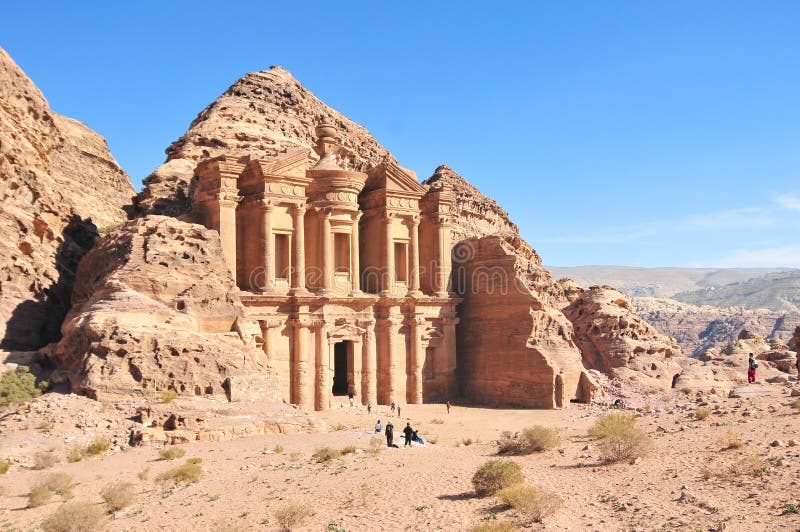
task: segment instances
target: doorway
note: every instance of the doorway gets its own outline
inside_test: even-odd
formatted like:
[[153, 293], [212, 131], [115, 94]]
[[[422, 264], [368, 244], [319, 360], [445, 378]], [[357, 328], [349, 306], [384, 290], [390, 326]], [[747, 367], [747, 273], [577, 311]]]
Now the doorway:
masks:
[[334, 344], [334, 374], [332, 392], [333, 396], [343, 396], [348, 394], [348, 376], [349, 372], [348, 363], [349, 341], [341, 341]]

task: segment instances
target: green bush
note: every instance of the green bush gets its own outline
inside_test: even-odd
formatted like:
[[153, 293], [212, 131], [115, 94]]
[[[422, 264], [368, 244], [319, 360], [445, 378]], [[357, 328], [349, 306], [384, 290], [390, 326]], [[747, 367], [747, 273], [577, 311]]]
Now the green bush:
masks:
[[107, 452], [111, 445], [111, 441], [107, 438], [98, 436], [86, 447], [85, 451], [85, 455], [90, 456], [94, 456]]
[[34, 375], [30, 373], [27, 367], [19, 366], [14, 370], [6, 372], [0, 376], [0, 408], [6, 407], [12, 405], [23, 404], [42, 394], [42, 388], [47, 389], [47, 383], [43, 382], [38, 388], [35, 384], [36, 379]]
[[472, 479], [473, 486], [477, 495], [482, 496], [491, 495], [505, 488], [519, 484], [524, 483], [524, 477], [520, 465], [513, 461], [500, 459], [488, 461], [477, 470]]
[[525, 455], [537, 452], [541, 452], [549, 450], [557, 446], [560, 442], [560, 436], [557, 430], [537, 425], [536, 426], [525, 428], [521, 434], [517, 436], [511, 436], [505, 437], [498, 442], [498, 450], [499, 454], [514, 454]]
[[176, 391], [171, 389], [167, 389], [160, 393], [160, 398], [162, 403], [169, 404], [173, 402], [177, 399], [178, 395]]
[[196, 482], [200, 479], [202, 472], [201, 466], [196, 463], [187, 462], [187, 463], [169, 470], [159, 475], [156, 479], [157, 481], [162, 482], [172, 481], [177, 483], [182, 482], [192, 483]]

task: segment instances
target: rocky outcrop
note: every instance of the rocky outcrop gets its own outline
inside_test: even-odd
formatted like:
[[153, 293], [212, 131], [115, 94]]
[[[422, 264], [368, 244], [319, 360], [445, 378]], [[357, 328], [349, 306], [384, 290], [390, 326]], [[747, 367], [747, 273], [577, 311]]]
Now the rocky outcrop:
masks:
[[[394, 161], [393, 157], [367, 130], [325, 104], [299, 82], [286, 70], [274, 65], [270, 70], [250, 73], [237, 81], [196, 117], [185, 134], [166, 149], [167, 161], [144, 180], [145, 190], [137, 197], [137, 212], [178, 216], [188, 212], [190, 206], [191, 188], [194, 168], [201, 161], [221, 155], [249, 158], [270, 158], [291, 148], [313, 148], [315, 139], [314, 127], [324, 118], [337, 127], [342, 145], [350, 151], [342, 164], [362, 172], [386, 159]], [[313, 150], [309, 155], [309, 164], [317, 161]]]
[[279, 388], [270, 381], [263, 353], [252, 341], [261, 335], [257, 325], [248, 321], [230, 272], [224, 262], [219, 237], [215, 231], [167, 217], [148, 216], [130, 222], [102, 238], [80, 263], [73, 296], [73, 306], [62, 327], [63, 339], [44, 351], [60, 369], [50, 380], [68, 380], [71, 390], [95, 397], [126, 396], [169, 389], [188, 395], [225, 395], [235, 400], [243, 386], [265, 400]]
[[573, 340], [572, 325], [559, 310], [548, 304], [549, 295], [532, 290], [518, 273], [521, 259], [501, 236], [465, 239], [454, 248], [454, 274], [458, 295], [464, 299], [459, 308], [457, 363], [462, 395], [483, 404], [539, 408], [563, 407], [571, 400], [590, 402], [597, 387], [582, 363], [581, 353]]
[[651, 298], [633, 298], [632, 303], [638, 314], [663, 334], [673, 337], [687, 355], [696, 357], [714, 347], [720, 348], [731, 342], [735, 342], [740, 331], [744, 329], [751, 331], [771, 341], [789, 341], [795, 328], [800, 324], [800, 314], [791, 312], [785, 313], [764, 309], [750, 310], [739, 307], [719, 308], [706, 305], [697, 306], [669, 299]]
[[800, 353], [800, 324], [796, 328], [792, 337], [788, 344], [792, 348], [796, 351]]
[[69, 307], [75, 269], [82, 255], [93, 245], [98, 233], [120, 224], [127, 218], [122, 206], [129, 204], [135, 192], [126, 173], [119, 167], [109, 151], [105, 140], [83, 124], [53, 112], [42, 94], [4, 50], [0, 49], [0, 195], [3, 207], [0, 214], [0, 348], [8, 350], [32, 350], [58, 338], [59, 327]]
[[570, 303], [562, 310], [574, 327], [574, 339], [582, 354], [585, 366], [613, 376], [647, 380], [662, 388], [670, 387], [674, 379], [682, 370], [677, 361], [683, 357], [680, 348], [673, 339], [663, 335], [636, 314], [627, 296], [614, 288], [603, 286], [584, 290], [566, 280], [562, 282]]

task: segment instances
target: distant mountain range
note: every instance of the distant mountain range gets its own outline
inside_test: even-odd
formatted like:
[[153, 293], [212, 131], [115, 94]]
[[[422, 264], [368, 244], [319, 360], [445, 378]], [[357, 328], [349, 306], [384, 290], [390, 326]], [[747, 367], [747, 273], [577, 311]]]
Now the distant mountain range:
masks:
[[800, 324], [800, 270], [772, 269], [701, 269], [679, 268], [638, 268], [614, 266], [549, 267], [554, 278], [571, 277], [582, 286], [611, 285], [629, 294], [639, 315], [661, 332], [676, 339], [686, 354], [697, 356], [709, 348], [734, 341], [741, 330], [746, 329], [759, 334], [772, 341], [779, 340], [788, 341], [795, 327]]

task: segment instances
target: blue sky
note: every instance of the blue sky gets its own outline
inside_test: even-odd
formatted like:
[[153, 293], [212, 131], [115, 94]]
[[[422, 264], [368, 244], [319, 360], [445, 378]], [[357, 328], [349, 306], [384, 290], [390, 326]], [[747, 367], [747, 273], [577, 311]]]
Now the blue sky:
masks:
[[377, 2], [91, 2], [51, 3], [8, 0], [3, 4], [0, 43], [44, 92], [54, 110], [83, 121], [108, 139], [112, 152], [139, 189], [141, 180], [164, 160], [164, 149], [184, 132], [197, 113], [246, 72], [281, 64], [324, 101], [366, 127], [422, 180], [445, 162], [506, 208], [525, 236], [551, 265], [614, 264], [642, 266], [800, 266], [800, 2], [396, 2], [388, 8]]

